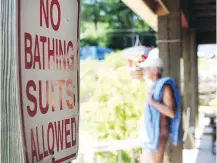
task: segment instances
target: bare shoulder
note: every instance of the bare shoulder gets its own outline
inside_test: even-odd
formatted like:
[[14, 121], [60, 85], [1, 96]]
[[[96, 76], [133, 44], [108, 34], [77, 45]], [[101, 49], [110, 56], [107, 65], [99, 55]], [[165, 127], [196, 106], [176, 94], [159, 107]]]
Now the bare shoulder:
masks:
[[164, 103], [166, 103], [170, 105], [175, 105], [173, 104], [174, 98], [174, 96], [173, 91], [170, 85], [165, 85], [164, 88], [163, 95], [163, 99]]
[[173, 118], [175, 113], [174, 114], [175, 106], [175, 101], [173, 91], [171, 86], [170, 85], [166, 85], [164, 86], [163, 99], [163, 103], [170, 109], [171, 113], [171, 117]]
[[173, 94], [173, 93], [172, 89], [170, 85], [166, 84], [164, 87], [164, 95], [168, 95], [172, 96]]

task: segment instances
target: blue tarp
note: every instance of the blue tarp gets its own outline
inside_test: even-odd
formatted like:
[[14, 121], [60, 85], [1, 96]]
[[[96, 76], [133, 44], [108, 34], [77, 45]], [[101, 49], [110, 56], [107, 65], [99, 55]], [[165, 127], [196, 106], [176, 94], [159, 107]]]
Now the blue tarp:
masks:
[[94, 59], [103, 60], [105, 59], [105, 55], [107, 54], [111, 54], [109, 53], [113, 52], [113, 50], [108, 48], [101, 47], [95, 46], [86, 46], [84, 47], [80, 47], [80, 58], [81, 60], [90, 59]]

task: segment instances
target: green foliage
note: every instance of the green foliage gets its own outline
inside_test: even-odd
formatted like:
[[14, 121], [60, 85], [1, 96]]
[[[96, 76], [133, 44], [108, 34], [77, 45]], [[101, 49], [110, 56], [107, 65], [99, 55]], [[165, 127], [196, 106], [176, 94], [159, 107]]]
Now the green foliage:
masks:
[[[137, 80], [132, 79], [132, 78], [127, 70], [127, 60], [122, 57], [118, 53], [107, 56], [106, 60], [100, 62], [93, 60], [81, 61], [81, 128], [88, 132], [92, 136], [96, 138], [100, 141], [108, 141], [124, 139], [137, 137], [139, 132], [138, 126], [140, 118], [142, 114], [145, 96], [146, 88], [144, 83]], [[130, 161], [129, 157], [129, 153], [125, 151], [122, 155], [124, 162]], [[116, 155], [112, 153], [109, 162], [116, 162]]]
[[130, 32], [120, 32], [122, 33], [115, 32], [109, 33], [111, 34], [107, 36], [107, 41], [106, 43], [107, 47], [111, 48], [112, 49], [122, 49], [133, 46], [135, 45], [136, 35], [138, 35], [141, 43], [143, 45], [153, 47], [151, 46], [156, 46], [156, 39], [155, 32], [151, 31], [147, 31], [143, 32], [138, 32], [134, 33]]
[[80, 46], [99, 46], [106, 47], [106, 37], [104, 36], [100, 36], [98, 37], [94, 36], [91, 36], [87, 37], [81, 40], [80, 42]]
[[98, 40], [96, 38], [90, 37], [88, 38], [86, 38], [80, 41], [80, 46], [98, 46]]
[[[81, 45], [84, 46], [89, 45], [93, 45], [104, 46], [113, 49], [121, 49], [132, 46], [135, 44], [136, 35], [140, 35], [141, 43], [146, 46], [155, 46], [156, 39], [155, 36], [155, 32], [151, 31], [150, 27], [138, 16], [132, 11], [120, 0], [82, 0], [81, 21]], [[135, 32], [131, 31], [135, 28]]]

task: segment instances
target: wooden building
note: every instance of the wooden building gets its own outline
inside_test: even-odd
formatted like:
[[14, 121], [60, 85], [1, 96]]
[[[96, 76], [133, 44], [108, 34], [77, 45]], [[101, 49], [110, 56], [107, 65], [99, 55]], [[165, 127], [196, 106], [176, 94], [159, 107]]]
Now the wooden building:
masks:
[[[182, 98], [183, 104], [183, 121], [182, 125], [185, 126], [186, 108], [190, 107], [190, 126], [195, 128], [197, 126], [198, 108], [198, 75], [197, 46], [200, 44], [209, 44], [216, 43], [216, 0], [152, 0], [121, 0], [155, 30], [158, 32], [158, 39], [157, 43], [159, 48], [160, 55], [165, 63], [165, 75], [168, 75], [174, 78], [181, 88], [181, 64], [184, 64], [184, 82], [182, 90], [183, 90]], [[182, 148], [194, 148], [194, 132], [189, 134], [185, 142], [176, 148], [172, 148], [168, 154], [170, 158], [171, 163], [182, 163]], [[184, 62], [180, 62], [182, 58]]]
[[[181, 87], [181, 59], [183, 59], [184, 69], [183, 101], [183, 120], [186, 116], [186, 108], [190, 106], [190, 126], [196, 127], [197, 123], [198, 109], [198, 79], [197, 56], [197, 46], [200, 44], [216, 43], [216, 0], [134, 0], [122, 0], [125, 4], [147, 22], [154, 30], [158, 31], [158, 45], [161, 56], [165, 64], [165, 75], [169, 75], [175, 79], [179, 87]], [[17, 71], [16, 26], [16, 22], [17, 0], [2, 0], [1, 3], [1, 72], [1, 152], [1, 159], [3, 163], [23, 163], [24, 157], [22, 150], [23, 148], [19, 115], [17, 79]], [[170, 163], [182, 163], [182, 148], [194, 148], [194, 132], [188, 136], [188, 137], [184, 144], [172, 149], [167, 153], [170, 158]]]

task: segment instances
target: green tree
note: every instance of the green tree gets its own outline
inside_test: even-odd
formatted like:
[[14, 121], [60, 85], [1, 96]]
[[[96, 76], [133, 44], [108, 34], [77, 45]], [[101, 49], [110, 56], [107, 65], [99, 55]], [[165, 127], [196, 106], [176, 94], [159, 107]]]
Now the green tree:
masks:
[[[82, 61], [81, 64], [81, 129], [88, 131], [90, 135], [94, 136], [96, 138], [100, 141], [107, 141], [120, 140], [130, 138], [137, 138], [139, 133], [139, 121], [142, 115], [143, 109], [143, 105], [145, 98], [146, 87], [144, 83], [137, 80], [132, 79], [132, 78], [127, 70], [127, 60], [122, 58], [118, 53], [108, 56], [105, 61], [99, 62], [92, 60]], [[122, 157], [123, 161], [126, 163], [130, 162], [130, 156], [128, 152], [124, 150]], [[117, 162], [117, 155], [113, 153], [110, 158], [109, 162], [113, 163]]]
[[[87, 38], [94, 38], [89, 35], [95, 34], [94, 37], [96, 41], [105, 41], [104, 45], [113, 49], [122, 49], [134, 45], [136, 36], [141, 34], [142, 43], [146, 45], [146, 43], [155, 44], [155, 34], [149, 36], [145, 36], [140, 32], [144, 32], [148, 33], [152, 29], [139, 17], [120, 0], [84, 0], [82, 6], [82, 14], [81, 12], [82, 19], [81, 24], [85, 24], [82, 27], [82, 32], [90, 31], [88, 35], [84, 36]], [[97, 31], [102, 29], [104, 27], [103, 34], [99, 36]], [[90, 30], [90, 23], [94, 24], [95, 31]], [[102, 39], [98, 40], [99, 37], [104, 37], [107, 39]], [[100, 26], [104, 24], [102, 28]], [[82, 38], [82, 40], [81, 41], [86, 38]]]

